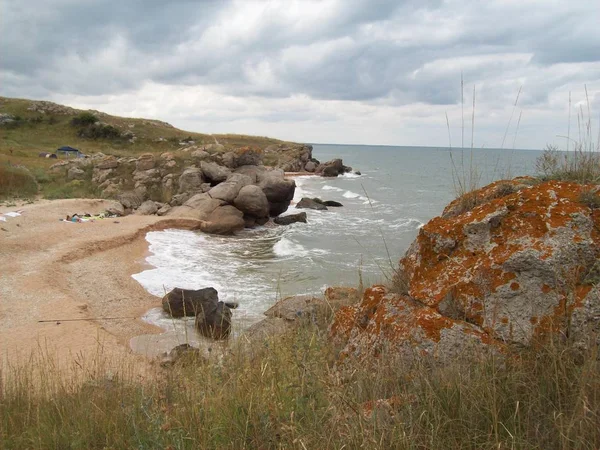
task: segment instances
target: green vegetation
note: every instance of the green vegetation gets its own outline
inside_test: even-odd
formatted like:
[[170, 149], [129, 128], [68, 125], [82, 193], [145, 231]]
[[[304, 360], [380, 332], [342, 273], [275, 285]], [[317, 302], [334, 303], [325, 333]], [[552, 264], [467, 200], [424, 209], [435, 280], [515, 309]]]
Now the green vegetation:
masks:
[[[80, 183], [71, 182], [47, 171], [57, 160], [38, 157], [41, 152], [52, 153], [61, 146], [68, 145], [79, 149], [86, 154], [101, 152], [108, 155], [136, 157], [143, 153], [155, 153], [172, 152], [178, 161], [187, 161], [190, 157], [189, 153], [180, 150], [191, 145], [200, 146], [218, 143], [223, 145], [223, 152], [246, 145], [261, 148], [283, 141], [264, 137], [229, 134], [223, 135], [209, 135], [179, 130], [166, 123], [154, 120], [117, 117], [95, 111], [83, 111], [51, 103], [0, 97], [0, 113], [12, 116], [13, 120], [0, 125], [0, 167], [19, 165], [32, 172], [40, 185], [40, 194], [46, 198], [87, 197], [98, 195], [86, 180]], [[0, 197], [31, 197], [36, 195], [29, 176], [21, 175], [22, 179], [30, 182], [18, 181], [11, 175], [10, 181], [0, 179]], [[22, 168], [17, 173], [25, 172]]]
[[0, 164], [0, 199], [4, 199], [17, 197], [24, 198], [31, 198], [36, 196], [38, 188], [35, 177], [33, 175], [27, 168], [20, 166], [16, 166], [5, 164]]
[[390, 353], [365, 361], [347, 361], [344, 367], [335, 366], [337, 351], [324, 328], [306, 325], [288, 335], [252, 344], [234, 343], [221, 363], [188, 359], [140, 382], [133, 367], [96, 358], [92, 363], [76, 360], [72, 378], [58, 370], [54, 361], [42, 358], [4, 372], [0, 392], [0, 438], [3, 448], [66, 448], [77, 449], [134, 448], [210, 449], [237, 448], [338, 448], [408, 449], [439, 448], [474, 449], [491, 448], [546, 449], [595, 449], [600, 447], [600, 383], [598, 354], [575, 349], [567, 343], [551, 342], [503, 361], [487, 354], [476, 364], [458, 360], [442, 365], [429, 365], [425, 360], [412, 365], [400, 364]]

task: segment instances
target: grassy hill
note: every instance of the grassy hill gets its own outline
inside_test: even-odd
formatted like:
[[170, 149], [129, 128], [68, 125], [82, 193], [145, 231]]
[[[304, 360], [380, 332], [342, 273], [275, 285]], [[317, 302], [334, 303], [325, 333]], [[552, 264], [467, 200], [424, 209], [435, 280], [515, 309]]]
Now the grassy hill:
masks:
[[[50, 189], [54, 191], [64, 180], [49, 180], [47, 169], [57, 160], [38, 157], [41, 152], [53, 153], [57, 148], [67, 145], [80, 149], [84, 154], [101, 153], [117, 156], [134, 156], [144, 153], [161, 153], [169, 151], [185, 160], [186, 154], [180, 150], [193, 145], [199, 146], [218, 143], [223, 145], [225, 151], [242, 146], [251, 146], [263, 149], [272, 144], [282, 143], [282, 141], [265, 137], [230, 134], [211, 135], [180, 130], [165, 122], [140, 118], [126, 118], [113, 116], [97, 111], [84, 111], [50, 102], [0, 97], [0, 173], [0, 197], [31, 196], [31, 175], [13, 166], [25, 166], [41, 186], [42, 194], [49, 196], [44, 191]], [[74, 196], [90, 196], [94, 192], [83, 192]], [[11, 188], [7, 188], [4, 184], [10, 184]]]

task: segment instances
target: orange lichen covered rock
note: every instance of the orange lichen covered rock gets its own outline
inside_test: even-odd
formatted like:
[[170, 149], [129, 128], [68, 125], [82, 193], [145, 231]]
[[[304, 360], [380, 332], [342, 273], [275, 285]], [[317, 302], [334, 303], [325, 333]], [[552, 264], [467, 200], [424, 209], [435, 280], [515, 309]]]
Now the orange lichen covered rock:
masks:
[[384, 286], [376, 285], [366, 290], [360, 303], [341, 308], [336, 315], [330, 330], [333, 337], [342, 340], [347, 343], [341, 355], [360, 357], [378, 356], [384, 352], [389, 351], [407, 361], [424, 355], [436, 357], [443, 361], [463, 356], [471, 356], [491, 344], [496, 348], [500, 346], [477, 326], [466, 322], [445, 317], [434, 309], [424, 305], [406, 296], [389, 293]]
[[[471, 210], [461, 210], [461, 198], [447, 206], [442, 216], [433, 219], [423, 227], [399, 265], [408, 283], [410, 297], [449, 319], [461, 319], [475, 325], [495, 339], [528, 345], [533, 337], [542, 336], [550, 332], [566, 332], [573, 312], [587, 304], [588, 311], [598, 311], [599, 297], [587, 278], [600, 255], [600, 212], [581, 202], [581, 194], [591, 187], [567, 182], [551, 181], [533, 185], [525, 179], [497, 182], [469, 195], [479, 200]], [[581, 318], [578, 311], [577, 320], [587, 323], [588, 319]]]

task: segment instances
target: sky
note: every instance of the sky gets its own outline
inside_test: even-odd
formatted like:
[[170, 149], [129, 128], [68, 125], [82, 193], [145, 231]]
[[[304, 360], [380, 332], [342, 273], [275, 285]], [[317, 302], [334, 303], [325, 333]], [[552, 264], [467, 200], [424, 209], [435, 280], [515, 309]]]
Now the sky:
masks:
[[117, 115], [160, 119], [186, 130], [207, 133], [232, 133], [268, 136], [297, 142], [384, 145], [504, 147], [540, 149], [551, 143], [566, 148], [567, 135], [576, 141], [584, 124], [590, 120], [595, 143], [600, 125], [600, 0], [263, 0], [0, 0], [0, 95], [52, 101], [83, 109], [94, 109]]

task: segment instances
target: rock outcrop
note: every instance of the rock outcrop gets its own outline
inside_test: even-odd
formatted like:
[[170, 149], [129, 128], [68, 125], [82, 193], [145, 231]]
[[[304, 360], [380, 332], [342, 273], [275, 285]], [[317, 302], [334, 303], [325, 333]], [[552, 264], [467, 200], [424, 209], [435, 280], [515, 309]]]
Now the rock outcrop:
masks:
[[351, 172], [352, 168], [344, 165], [341, 159], [335, 159], [319, 165], [315, 170], [316, 173], [321, 175], [325, 177], [336, 177], [345, 173]]
[[396, 283], [405, 294], [390, 293], [380, 286], [368, 289], [359, 305], [341, 310], [332, 325], [332, 334], [346, 342], [345, 355], [373, 354], [390, 347], [407, 359], [412, 352], [434, 355], [442, 359], [476, 353], [475, 349], [486, 348], [500, 350], [506, 345], [530, 346], [552, 334], [575, 340], [583, 345], [585, 338], [600, 327], [600, 292], [597, 287], [600, 259], [600, 210], [594, 209], [598, 188], [573, 183], [554, 181], [540, 183], [531, 178], [497, 182], [452, 202], [443, 212], [420, 229], [418, 236], [400, 262]]

